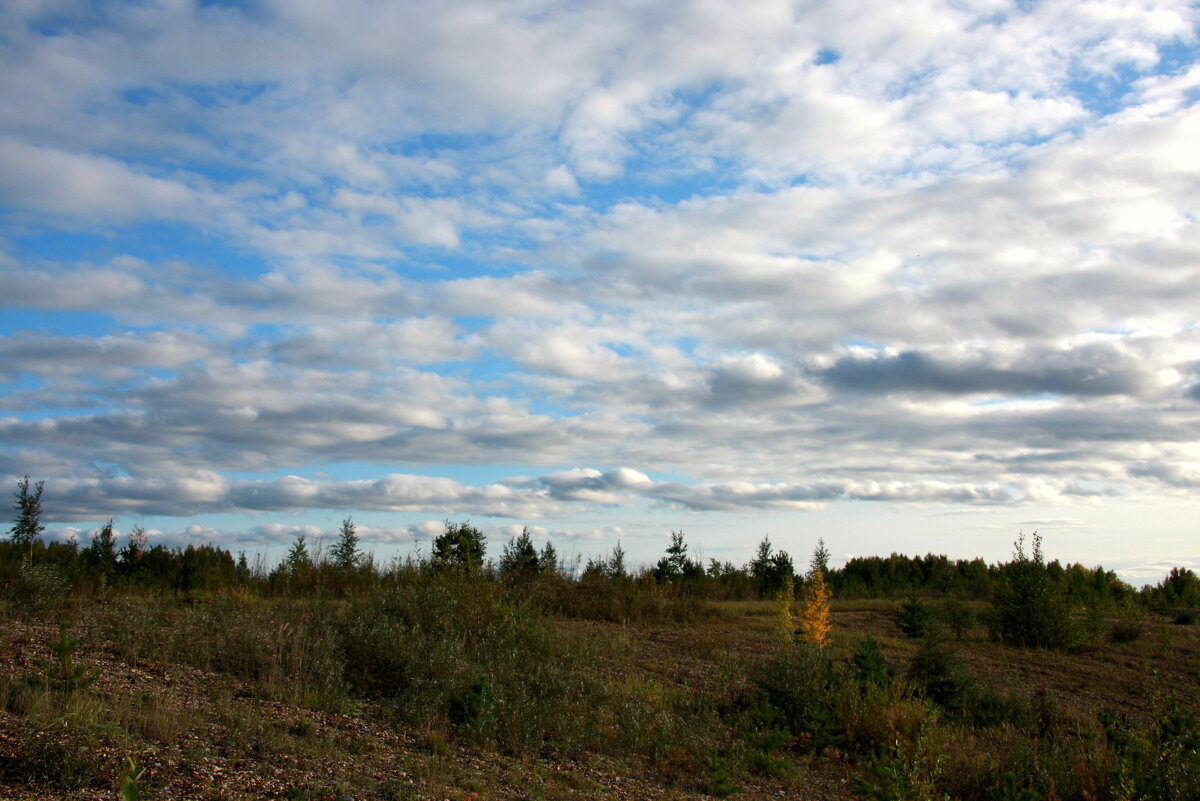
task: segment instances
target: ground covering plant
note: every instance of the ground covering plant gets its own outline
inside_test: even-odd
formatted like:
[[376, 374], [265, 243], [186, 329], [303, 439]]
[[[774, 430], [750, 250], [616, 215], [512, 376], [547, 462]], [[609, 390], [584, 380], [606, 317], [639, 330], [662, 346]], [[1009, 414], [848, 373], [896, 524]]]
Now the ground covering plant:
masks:
[[[815, 588], [848, 586], [816, 549], [808, 576], [761, 580], [782, 561], [768, 544], [743, 568], [715, 563], [705, 570], [690, 557], [681, 531], [658, 564], [642, 571], [628, 566], [620, 546], [582, 571], [548, 560], [524, 531], [488, 562], [470, 523], [450, 523], [432, 557], [379, 563], [359, 552], [349, 518], [343, 524], [341, 546], [325, 555], [298, 538], [284, 562], [269, 568], [214, 548], [118, 547], [102, 529], [89, 546], [0, 543], [0, 787], [18, 788], [14, 797], [605, 798], [636, 797], [1184, 801], [1200, 797], [1200, 630], [1174, 621], [1195, 577], [1185, 570], [1138, 594], [1105, 571], [1055, 567], [1019, 541], [1012, 561], [980, 572], [972, 562], [891, 556], [873, 583], [857, 576], [851, 598], [822, 593], [824, 638], [807, 637]], [[1042, 637], [1043, 618], [1019, 614], [1022, 604], [1055, 603], [1072, 636]]]

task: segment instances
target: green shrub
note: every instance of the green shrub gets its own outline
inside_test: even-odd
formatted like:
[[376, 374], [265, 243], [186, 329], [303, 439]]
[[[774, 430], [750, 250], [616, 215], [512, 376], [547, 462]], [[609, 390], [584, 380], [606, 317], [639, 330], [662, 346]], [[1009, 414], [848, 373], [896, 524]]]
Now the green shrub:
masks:
[[990, 624], [996, 637], [1006, 644], [1031, 647], [1066, 648], [1077, 643], [1078, 634], [1065, 599], [1051, 577], [1042, 555], [1040, 537], [1034, 533], [1031, 554], [1025, 555], [1023, 538], [1016, 542], [1013, 560], [1001, 568]]
[[863, 685], [885, 686], [893, 680], [895, 671], [884, 655], [880, 643], [876, 638], [869, 636], [857, 641], [850, 656], [848, 664], [848, 675], [855, 681]]
[[795, 732], [803, 735], [813, 749], [840, 744], [843, 738], [842, 728], [837, 716], [838, 694], [842, 682], [834, 662], [824, 649], [804, 643], [797, 643], [780, 650], [779, 654], [761, 667], [755, 681], [772, 706], [780, 712], [784, 721]]
[[1133, 643], [1142, 637], [1146, 629], [1146, 622], [1144, 616], [1134, 611], [1125, 613], [1110, 625], [1108, 635], [1109, 641], [1115, 644]]
[[929, 630], [934, 621], [933, 613], [929, 608], [914, 592], [901, 606], [896, 615], [896, 623], [903, 633], [910, 638], [918, 638], [924, 636]]
[[974, 686], [964, 664], [950, 645], [941, 639], [927, 638], [921, 645], [908, 667], [907, 676], [925, 697], [947, 710], [960, 712], [965, 709]]
[[1172, 619], [1173, 623], [1180, 625], [1191, 625], [1195, 624], [1200, 614], [1196, 608], [1180, 608], [1174, 611]]

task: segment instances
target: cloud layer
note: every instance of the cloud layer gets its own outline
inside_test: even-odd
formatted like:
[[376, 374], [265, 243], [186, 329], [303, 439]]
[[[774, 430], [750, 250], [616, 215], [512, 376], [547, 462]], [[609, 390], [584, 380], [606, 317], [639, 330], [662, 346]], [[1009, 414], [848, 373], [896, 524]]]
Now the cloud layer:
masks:
[[930, 508], [1187, 501], [1200, 476], [1200, 121], [1196, 7], [1183, 1], [1101, 2], [753, 3], [370, 3], [292, 4], [9, 4], [0, 11], [0, 432], [0, 475], [47, 477], [52, 516], [65, 523], [136, 514], [169, 517], [287, 512], [358, 509], [396, 517], [377, 529], [401, 533], [434, 515], [546, 521], [546, 532], [614, 531], [647, 510], [771, 514], [865, 500]]

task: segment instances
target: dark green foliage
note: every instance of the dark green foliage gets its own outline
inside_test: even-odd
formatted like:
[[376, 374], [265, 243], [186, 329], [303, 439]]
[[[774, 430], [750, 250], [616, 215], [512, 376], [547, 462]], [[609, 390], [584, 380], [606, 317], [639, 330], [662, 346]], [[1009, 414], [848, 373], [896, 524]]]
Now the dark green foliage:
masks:
[[582, 643], [557, 634], [545, 619], [508, 597], [498, 585], [449, 573], [416, 568], [398, 578], [388, 590], [354, 600], [341, 633], [347, 680], [353, 694], [384, 700], [399, 719], [411, 725], [449, 724], [464, 737], [511, 752], [522, 752], [551, 743], [568, 753], [595, 736], [597, 689], [581, 676], [589, 657]]
[[1040, 536], [1034, 533], [1031, 554], [1025, 554], [1023, 537], [1015, 543], [1014, 559], [1002, 568], [994, 602], [991, 623], [995, 635], [1006, 644], [1031, 647], [1064, 648], [1073, 645], [1077, 638], [1076, 629], [1066, 600], [1054, 582], [1042, 556]]
[[625, 562], [626, 554], [618, 539], [607, 563], [607, 575], [610, 580], [617, 582], [622, 582], [628, 579], [628, 575]]
[[848, 675], [859, 684], [881, 687], [888, 685], [893, 679], [895, 671], [885, 656], [878, 640], [869, 636], [857, 641], [848, 663]]
[[683, 531], [671, 531], [671, 543], [666, 550], [666, 555], [660, 559], [653, 571], [654, 579], [661, 584], [670, 584], [694, 588], [697, 583], [705, 574], [702, 565], [688, 557], [688, 547], [685, 543]]
[[788, 721], [770, 701], [763, 696], [750, 708], [741, 723], [741, 727], [744, 731], [743, 737], [748, 749], [746, 759], [748, 767], [754, 774], [768, 778], [781, 779], [786, 777], [790, 771], [790, 766], [787, 760], [779, 756], [779, 751], [793, 739]]
[[506, 543], [500, 559], [499, 568], [500, 575], [507, 580], [517, 582], [527, 580], [536, 576], [542, 572], [542, 561], [532, 541], [527, 528], [523, 528], [521, 534], [512, 538]]
[[714, 754], [711, 758], [705, 761], [704, 766], [707, 775], [704, 790], [707, 795], [718, 797], [726, 797], [736, 794], [739, 789], [729, 775], [725, 763], [718, 755]]
[[1200, 607], [1200, 579], [1195, 572], [1187, 568], [1173, 567], [1165, 578], [1157, 585], [1143, 589], [1143, 598], [1152, 606], [1162, 612], [1175, 609], [1186, 608], [1195, 609]]
[[120, 777], [122, 801], [138, 801], [143, 787], [142, 779], [145, 773], [145, 768], [138, 765], [134, 758], [131, 756], [126, 758]]
[[84, 561], [90, 573], [106, 583], [111, 581], [117, 570], [117, 553], [112, 521], [111, 519], [92, 535], [90, 545], [83, 551]]
[[946, 556], [929, 554], [923, 557], [911, 557], [894, 553], [887, 557], [872, 556], [851, 558], [843, 567], [829, 571], [828, 578], [836, 596], [844, 598], [861, 597], [896, 597], [916, 591], [925, 591], [940, 594], [952, 594], [973, 599], [986, 599], [991, 597], [996, 579], [995, 570], [980, 559], [951, 561]]
[[956, 639], [962, 640], [964, 636], [975, 624], [975, 614], [969, 605], [960, 599], [952, 598], [943, 602], [935, 611], [935, 618], [954, 633]]
[[933, 613], [929, 608], [914, 592], [901, 606], [896, 615], [897, 626], [910, 638], [916, 638], [923, 637], [929, 630], [933, 622]]
[[290, 548], [284, 560], [282, 567], [285, 573], [294, 579], [305, 578], [313, 569], [313, 563], [306, 544], [306, 538], [305, 534], [299, 534]]
[[457, 726], [469, 726], [477, 722], [494, 705], [495, 700], [487, 678], [479, 678], [463, 691], [450, 694], [448, 701], [448, 717], [451, 723]]
[[1196, 608], [1181, 608], [1175, 610], [1172, 617], [1172, 622], [1178, 625], [1191, 625], [1195, 624], [1200, 614]]
[[807, 575], [811, 577], [814, 573], [819, 571], [824, 574], [829, 574], [829, 569], [828, 562], [830, 557], [830, 553], [827, 548], [823, 538], [819, 538], [818, 543], [810, 559], [809, 571]]
[[12, 543], [29, 547], [40, 537], [45, 528], [41, 523], [42, 507], [41, 500], [45, 482], [40, 481], [31, 486], [30, 477], [27, 475], [17, 481], [18, 488], [14, 495], [16, 501], [14, 505], [17, 515], [9, 533]]
[[961, 712], [967, 704], [973, 685], [965, 666], [954, 650], [946, 641], [935, 638], [925, 638], [907, 669], [907, 676], [925, 697], [947, 710]]
[[434, 539], [432, 554], [432, 564], [439, 569], [450, 570], [465, 574], [477, 574], [482, 568], [486, 552], [485, 538], [482, 532], [467, 522], [456, 524], [446, 521], [444, 532]]
[[1113, 621], [1109, 629], [1108, 636], [1109, 641], [1118, 644], [1134, 642], [1142, 637], [1146, 629], [1146, 620], [1141, 610], [1131, 609], [1125, 611], [1117, 620]]
[[545, 575], [552, 575], [559, 573], [559, 566], [557, 553], [552, 543], [547, 541], [539, 555], [538, 562], [539, 572]]
[[781, 721], [795, 732], [804, 735], [814, 749], [841, 744], [842, 734], [837, 715], [837, 688], [842, 682], [834, 662], [825, 650], [805, 643], [798, 643], [782, 650], [779, 655], [765, 664], [755, 679], [770, 705], [780, 713]]
[[1153, 716], [1149, 727], [1133, 725], [1128, 718], [1108, 715], [1104, 718], [1107, 739], [1117, 758], [1112, 763], [1110, 780], [1114, 786], [1128, 788], [1128, 797], [1153, 801], [1192, 801], [1200, 797], [1200, 725], [1195, 710], [1184, 705], [1174, 695], [1165, 697], [1157, 693], [1153, 700]]
[[72, 734], [65, 736], [63, 731], [28, 731], [32, 727], [27, 724], [11, 734], [20, 734], [22, 745], [10, 759], [0, 755], [0, 786], [28, 782], [47, 782], [56, 786], [73, 790], [97, 784], [101, 771], [95, 762], [94, 751], [86, 742]]
[[341, 570], [347, 572], [353, 571], [358, 565], [362, 556], [358, 549], [358, 538], [355, 527], [351, 518], [347, 517], [343, 521], [339, 530], [339, 537], [338, 541], [331, 550], [331, 557], [335, 565]]
[[786, 579], [794, 576], [794, 566], [790, 555], [783, 551], [774, 552], [768, 538], [764, 537], [753, 560], [747, 566], [759, 598], [774, 598], [784, 585]]

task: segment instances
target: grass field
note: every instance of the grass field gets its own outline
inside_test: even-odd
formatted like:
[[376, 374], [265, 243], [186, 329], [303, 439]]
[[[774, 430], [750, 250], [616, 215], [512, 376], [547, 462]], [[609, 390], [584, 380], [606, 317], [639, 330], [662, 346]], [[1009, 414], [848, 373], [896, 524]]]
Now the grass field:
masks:
[[236, 592], [195, 597], [106, 594], [76, 599], [33, 616], [8, 609], [0, 622], [0, 798], [117, 798], [132, 763], [145, 772], [126, 788], [142, 798], [440, 799], [761, 798], [844, 799], [1044, 799], [1196, 798], [1194, 775], [1146, 774], [1148, 760], [1174, 760], [1177, 772], [1195, 769], [1200, 693], [1200, 627], [1153, 615], [1100, 620], [1109, 632], [1138, 629], [1069, 650], [1017, 649], [992, 640], [980, 622], [986, 603], [927, 601], [940, 624], [922, 637], [906, 637], [895, 621], [902, 602], [886, 599], [833, 602], [831, 644], [824, 651], [779, 642], [778, 604], [764, 600], [693, 603], [680, 615], [666, 602], [658, 614], [625, 622], [544, 614], [531, 602], [488, 583], [426, 581], [354, 597], [322, 599], [270, 598]]

